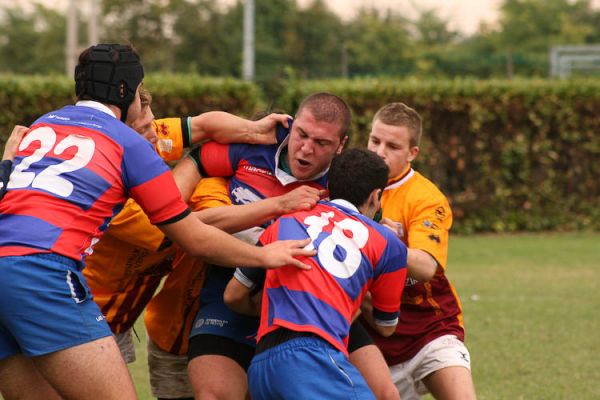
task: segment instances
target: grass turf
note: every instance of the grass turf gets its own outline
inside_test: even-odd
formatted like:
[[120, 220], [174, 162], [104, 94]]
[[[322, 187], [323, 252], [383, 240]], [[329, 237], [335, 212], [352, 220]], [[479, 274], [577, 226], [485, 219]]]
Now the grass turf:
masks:
[[[466, 342], [471, 352], [474, 380], [479, 400], [507, 399], [600, 399], [600, 363], [600, 312], [600, 233], [544, 234], [451, 236], [447, 274], [460, 295], [463, 305], [467, 335]], [[143, 342], [137, 344], [138, 360], [130, 366], [140, 399], [151, 399], [145, 360], [143, 326], [139, 320], [136, 328]]]

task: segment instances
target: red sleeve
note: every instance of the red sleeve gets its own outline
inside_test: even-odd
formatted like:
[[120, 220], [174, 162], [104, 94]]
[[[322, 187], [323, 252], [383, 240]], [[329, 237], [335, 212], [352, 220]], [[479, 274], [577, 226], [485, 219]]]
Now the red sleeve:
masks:
[[228, 177], [233, 175], [235, 170], [234, 166], [230, 157], [230, 145], [225, 145], [214, 142], [209, 142], [201, 146], [200, 160], [203, 168], [207, 176], [214, 177]]
[[182, 218], [189, 213], [189, 209], [183, 200], [170, 171], [168, 170], [152, 179], [131, 189], [129, 193], [132, 198], [140, 205], [149, 218], [152, 224], [157, 224], [174, 222]]
[[373, 308], [385, 313], [394, 313], [399, 312], [400, 308], [401, 300], [406, 278], [407, 270], [405, 267], [392, 272], [381, 274], [372, 284], [370, 290], [372, 297], [372, 302]]

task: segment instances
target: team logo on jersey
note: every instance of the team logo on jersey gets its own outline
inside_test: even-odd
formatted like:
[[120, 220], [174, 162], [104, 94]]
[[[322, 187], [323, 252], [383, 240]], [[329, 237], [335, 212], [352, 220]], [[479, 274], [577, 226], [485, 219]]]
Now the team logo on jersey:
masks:
[[438, 230], [440, 229], [438, 225], [428, 220], [425, 220], [423, 223], [423, 225], [424, 227], [429, 229]]
[[242, 168], [247, 171], [253, 173], [257, 173], [270, 176], [273, 176], [273, 173], [270, 171], [266, 169], [250, 165], [243, 165]]
[[446, 212], [444, 207], [442, 206], [436, 208], [435, 213], [436, 218], [441, 221], [446, 217]]
[[415, 285], [419, 283], [420, 282], [415, 279], [410, 277], [407, 277], [405, 281], [405, 286], [407, 287]]
[[172, 153], [173, 151], [173, 140], [169, 139], [167, 139], [159, 138], [157, 141], [157, 145], [160, 151], [161, 152]]
[[63, 117], [58, 115], [52, 114], [51, 114], [47, 116], [47, 119], [56, 119], [64, 121], [70, 121], [71, 119], [67, 117]]
[[438, 235], [437, 235], [432, 234], [428, 236], [429, 239], [436, 242], [436, 243], [440, 244], [441, 242], [440, 236]]
[[239, 204], [246, 204], [253, 203], [262, 199], [252, 191], [247, 188], [239, 187], [234, 188], [231, 193], [234, 199], [234, 203]]
[[199, 318], [194, 325], [194, 328], [200, 328], [204, 326], [215, 326], [221, 328], [228, 324], [229, 321], [212, 318], [205, 318], [207, 319]]
[[169, 136], [169, 128], [167, 124], [165, 123], [158, 123], [156, 127], [156, 133], [159, 135], [165, 136]]

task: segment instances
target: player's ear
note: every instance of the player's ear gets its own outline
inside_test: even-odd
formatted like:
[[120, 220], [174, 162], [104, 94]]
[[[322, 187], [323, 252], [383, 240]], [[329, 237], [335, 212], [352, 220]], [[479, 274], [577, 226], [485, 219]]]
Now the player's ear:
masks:
[[336, 150], [336, 155], [338, 155], [342, 153], [344, 147], [348, 140], [348, 136], [344, 136], [340, 142], [340, 143], [337, 149]]
[[409, 149], [408, 162], [412, 162], [417, 156], [420, 150], [418, 146], [414, 146]]
[[370, 195], [370, 200], [372, 200], [372, 205], [373, 203], [374, 208], [379, 209], [381, 206], [381, 199], [383, 192], [382, 188], [377, 188], [372, 191]]
[[381, 197], [382, 189], [378, 188], [372, 191], [369, 195], [364, 205], [361, 210], [364, 215], [372, 218], [381, 207], [381, 203], [380, 199]]

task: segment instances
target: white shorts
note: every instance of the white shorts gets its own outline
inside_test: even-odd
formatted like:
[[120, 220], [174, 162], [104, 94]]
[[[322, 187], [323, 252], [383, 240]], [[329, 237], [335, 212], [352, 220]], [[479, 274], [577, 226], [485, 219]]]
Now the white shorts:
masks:
[[391, 366], [390, 371], [392, 379], [398, 390], [402, 400], [415, 400], [428, 393], [428, 391], [422, 379], [434, 372], [443, 368], [454, 366], [459, 366], [464, 367], [470, 370], [470, 354], [464, 343], [454, 335], [444, 335], [430, 342], [426, 345], [411, 359], [403, 363]]
[[188, 378], [187, 367], [188, 362], [187, 355], [175, 355], [164, 351], [159, 348], [148, 338], [148, 363], [151, 391], [154, 397], [161, 398], [190, 398], [194, 397], [192, 387]]
[[131, 328], [124, 332], [113, 335], [116, 341], [122, 355], [126, 363], [131, 363], [135, 362], [136, 358], [135, 347], [133, 341], [132, 329]]

